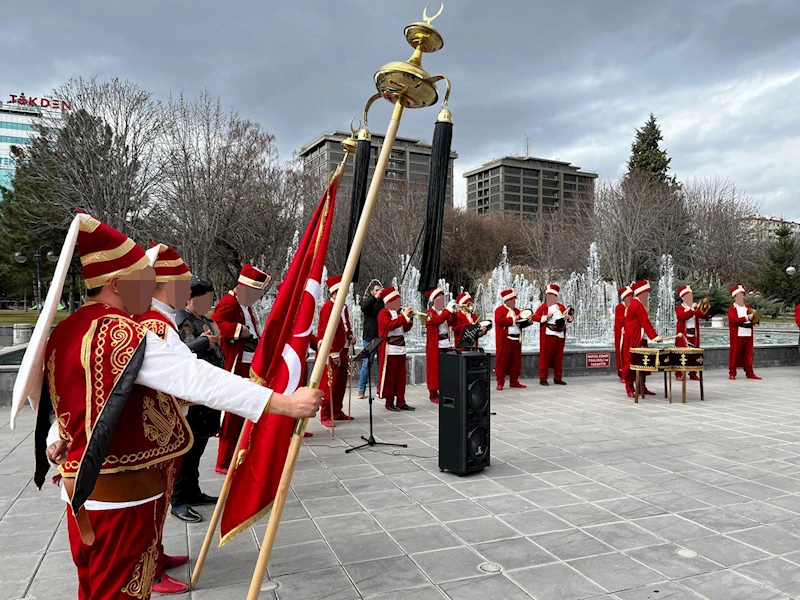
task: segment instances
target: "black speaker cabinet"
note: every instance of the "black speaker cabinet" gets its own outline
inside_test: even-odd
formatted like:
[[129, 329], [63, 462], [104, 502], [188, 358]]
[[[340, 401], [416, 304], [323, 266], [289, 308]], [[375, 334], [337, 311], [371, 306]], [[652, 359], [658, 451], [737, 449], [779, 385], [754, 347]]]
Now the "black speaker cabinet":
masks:
[[441, 471], [447, 470], [460, 475], [481, 471], [490, 464], [490, 357], [481, 350], [453, 350], [440, 354], [439, 452], [439, 467]]

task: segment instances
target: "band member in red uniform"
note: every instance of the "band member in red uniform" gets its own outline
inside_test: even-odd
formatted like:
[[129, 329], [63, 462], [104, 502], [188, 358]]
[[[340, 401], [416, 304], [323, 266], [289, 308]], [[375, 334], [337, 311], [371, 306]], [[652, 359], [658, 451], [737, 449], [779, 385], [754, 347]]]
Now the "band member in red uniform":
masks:
[[443, 350], [451, 348], [450, 329], [456, 322], [456, 316], [444, 307], [444, 291], [440, 288], [436, 288], [426, 293], [428, 300], [432, 305], [427, 311], [426, 328], [426, 382], [431, 402], [439, 404], [439, 356]]
[[[456, 297], [455, 302], [460, 308], [453, 310], [456, 316], [456, 320], [452, 327], [454, 334], [454, 344], [456, 347], [460, 343], [463, 332], [466, 327], [477, 323], [477, 315], [469, 307], [474, 307], [474, 301], [468, 292], [463, 292]], [[474, 345], [477, 347], [477, 338]]]
[[[683, 285], [677, 290], [682, 303], [676, 307], [676, 336], [675, 343], [676, 347], [690, 347], [700, 348], [700, 327], [699, 322], [700, 318], [708, 319], [710, 315], [709, 308], [702, 309], [698, 304], [694, 302], [693, 291], [689, 285]], [[690, 379], [698, 380], [700, 376], [695, 372], [689, 372]], [[681, 372], [676, 372], [676, 379], [680, 381], [683, 378]]]
[[754, 343], [753, 336], [752, 307], [744, 303], [745, 289], [741, 284], [730, 289], [734, 302], [728, 309], [728, 315], [730, 342], [729, 359], [729, 379], [735, 380], [738, 367], [743, 368], [748, 379], [762, 379], [753, 372], [753, 349]]
[[413, 406], [407, 404], [405, 400], [406, 378], [406, 350], [404, 334], [411, 329], [413, 309], [409, 307], [400, 311], [400, 294], [394, 287], [390, 286], [381, 290], [380, 295], [384, 303], [384, 307], [378, 314], [378, 336], [386, 339], [379, 349], [378, 397], [384, 399], [386, 409], [391, 411], [408, 410], [416, 410]]
[[522, 346], [521, 341], [522, 331], [518, 323], [520, 311], [516, 307], [516, 293], [511, 289], [501, 291], [502, 304], [496, 308], [494, 315], [496, 338], [496, 357], [495, 372], [497, 380], [497, 390], [503, 390], [506, 375], [510, 377], [510, 388], [526, 388], [527, 386], [520, 383], [519, 378], [521, 371]]
[[[234, 410], [256, 422], [266, 411], [298, 418], [315, 416], [322, 394], [306, 387], [290, 398], [231, 375], [191, 355], [174, 351], [167, 343], [128, 316], [146, 311], [155, 289], [155, 273], [143, 250], [127, 237], [90, 216], [81, 213], [70, 228], [69, 241], [76, 235], [89, 300], [84, 306], [57, 325], [42, 351], [44, 383], [37, 414], [35, 439], [36, 469], [34, 480], [40, 488], [46, 477], [49, 460], [57, 464], [63, 477], [62, 498], [68, 503], [67, 522], [72, 558], [78, 570], [78, 600], [150, 599], [155, 577], [161, 526], [167, 507], [165, 500], [166, 484], [176, 460], [192, 445], [192, 435], [176, 398], [224, 410]], [[63, 253], [56, 271], [63, 275], [51, 285], [62, 286], [72, 250]], [[55, 438], [48, 436], [52, 413], [56, 427]], [[29, 348], [38, 356], [38, 336]]]
[[534, 322], [540, 322], [540, 350], [539, 361], [540, 385], [547, 386], [549, 371], [552, 367], [554, 376], [554, 384], [564, 385], [562, 367], [566, 333], [566, 324], [573, 321], [572, 315], [568, 313], [567, 307], [557, 301], [561, 288], [556, 284], [551, 284], [546, 287], [545, 294], [545, 303], [538, 307], [531, 319]]
[[622, 342], [625, 314], [627, 308], [630, 304], [633, 294], [632, 290], [630, 286], [626, 286], [619, 289], [618, 292], [620, 299], [620, 303], [616, 305], [615, 309], [614, 324], [614, 338], [615, 360], [618, 375], [621, 383], [625, 381], [622, 375], [622, 365], [623, 361], [622, 348]]
[[[647, 338], [655, 342], [663, 341], [656, 331], [649, 319], [647, 309], [651, 288], [648, 280], [641, 280], [632, 285], [634, 297], [626, 311], [623, 335], [623, 374], [628, 397], [635, 397], [634, 385], [635, 379], [635, 373], [630, 367], [630, 348], [642, 347], [647, 345]], [[644, 392], [647, 396], [656, 394], [645, 387]]]
[[[331, 418], [338, 420], [353, 420], [353, 418], [343, 412], [343, 400], [347, 385], [349, 361], [349, 349], [355, 342], [347, 307], [345, 306], [331, 346], [328, 363], [323, 374], [320, 388], [325, 394], [320, 413], [322, 426], [332, 427]], [[318, 328], [318, 340], [323, 339], [326, 327], [330, 318], [336, 297], [341, 285], [342, 274], [330, 276], [325, 282], [330, 292], [330, 298], [320, 310]]]
[[[212, 319], [218, 325], [220, 332], [220, 345], [225, 361], [225, 369], [242, 377], [249, 378], [251, 364], [258, 341], [259, 328], [252, 306], [262, 296], [271, 277], [267, 273], [256, 268], [249, 264], [245, 264], [240, 273], [237, 286], [220, 299], [215, 308]], [[219, 444], [216, 465], [216, 473], [226, 474], [231, 461], [245, 420], [234, 414], [226, 413], [219, 434]]]

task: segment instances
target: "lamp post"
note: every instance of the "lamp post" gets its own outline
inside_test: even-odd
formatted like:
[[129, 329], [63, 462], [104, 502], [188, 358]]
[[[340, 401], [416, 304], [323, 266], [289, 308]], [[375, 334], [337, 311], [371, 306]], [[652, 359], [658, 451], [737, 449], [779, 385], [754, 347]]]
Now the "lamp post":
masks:
[[786, 272], [789, 277], [793, 276], [796, 274], [797, 270], [794, 266], [790, 266], [786, 268]]
[[42, 253], [46, 247], [48, 250], [45, 256], [47, 261], [53, 263], [58, 261], [58, 256], [52, 250], [50, 245], [45, 244], [38, 248], [28, 245], [24, 245], [14, 255], [14, 260], [19, 264], [24, 264], [28, 258], [25, 252], [26, 248], [33, 250], [33, 258], [36, 268], [36, 292], [37, 313], [41, 314], [41, 281], [40, 264]]

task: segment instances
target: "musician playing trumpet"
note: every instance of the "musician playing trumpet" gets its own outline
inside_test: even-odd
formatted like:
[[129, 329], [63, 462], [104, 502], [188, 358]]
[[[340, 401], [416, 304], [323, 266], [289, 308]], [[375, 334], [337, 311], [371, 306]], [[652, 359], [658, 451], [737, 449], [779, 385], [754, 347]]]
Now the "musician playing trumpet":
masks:
[[530, 319], [520, 319], [520, 312], [516, 307], [516, 294], [513, 289], [507, 289], [502, 291], [500, 295], [502, 304], [495, 309], [496, 353], [495, 371], [497, 382], [497, 390], [503, 390], [506, 375], [510, 377], [510, 388], [523, 388], [528, 387], [518, 381], [521, 371], [522, 347], [522, 328], [530, 324]]
[[412, 411], [416, 408], [405, 402], [406, 379], [406, 356], [405, 333], [412, 329], [413, 319], [416, 311], [411, 307], [400, 310], [400, 295], [396, 288], [391, 286], [381, 290], [380, 295], [385, 306], [378, 314], [378, 336], [387, 339], [379, 348], [378, 397], [384, 399], [386, 409], [392, 411]]
[[730, 340], [729, 363], [729, 379], [735, 380], [738, 367], [743, 368], [748, 379], [762, 379], [753, 372], [753, 331], [755, 311], [750, 306], [745, 304], [745, 289], [741, 284], [729, 288], [734, 301], [728, 310], [728, 316]]
[[[676, 307], [676, 333], [675, 346], [700, 348], [700, 319], [708, 319], [710, 315], [710, 308], [707, 298], [699, 304], [694, 302], [693, 291], [690, 285], [683, 285], [677, 290], [682, 303]], [[689, 372], [690, 379], [699, 380], [697, 372]], [[676, 379], [680, 381], [684, 375], [676, 371]]]
[[429, 392], [429, 398], [431, 402], [438, 404], [439, 400], [439, 356], [443, 351], [452, 347], [450, 332], [451, 327], [456, 324], [456, 315], [444, 306], [445, 298], [444, 291], [438, 287], [427, 292], [426, 297], [431, 305], [427, 312], [426, 321], [426, 381]]
[[558, 301], [561, 287], [556, 284], [551, 284], [546, 287], [545, 294], [545, 302], [536, 310], [531, 321], [540, 323], [540, 349], [539, 362], [540, 384], [547, 387], [549, 372], [552, 367], [554, 378], [554, 383], [558, 385], [567, 385], [563, 380], [563, 358], [566, 334], [566, 324], [573, 321], [572, 311]]

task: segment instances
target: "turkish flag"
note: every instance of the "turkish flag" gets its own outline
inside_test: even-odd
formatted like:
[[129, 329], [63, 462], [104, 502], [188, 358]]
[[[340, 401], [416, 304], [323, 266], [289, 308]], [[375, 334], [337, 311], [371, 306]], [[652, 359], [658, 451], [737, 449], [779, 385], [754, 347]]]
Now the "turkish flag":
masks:
[[[257, 348], [251, 368], [251, 379], [282, 394], [292, 394], [301, 383], [301, 374], [306, 358], [315, 310], [320, 292], [320, 284], [327, 253], [336, 195], [337, 181], [333, 179], [316, 209], [299, 245], [276, 298]], [[223, 545], [268, 513], [275, 498], [297, 420], [288, 417], [269, 414], [261, 417], [256, 424], [247, 420], [241, 444], [237, 449], [238, 463], [232, 476], [231, 489], [222, 513], [219, 545]]]

